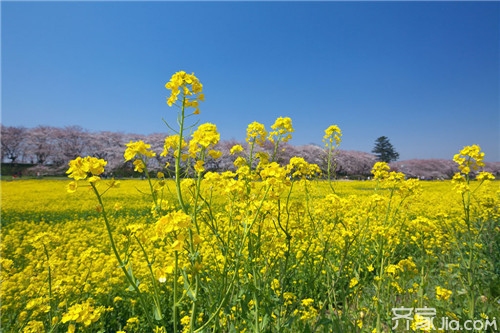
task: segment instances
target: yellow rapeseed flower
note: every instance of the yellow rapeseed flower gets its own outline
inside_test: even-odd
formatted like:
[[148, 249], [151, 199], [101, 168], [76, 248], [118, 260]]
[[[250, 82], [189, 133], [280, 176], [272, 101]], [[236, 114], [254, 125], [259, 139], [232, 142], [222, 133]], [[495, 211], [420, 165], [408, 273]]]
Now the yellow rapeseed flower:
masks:
[[198, 173], [205, 171], [204, 165], [204, 161], [200, 160], [196, 161], [196, 162], [194, 166], [195, 171]]
[[388, 178], [389, 174], [390, 167], [389, 166], [386, 162], [376, 162], [373, 167], [371, 171], [371, 172], [374, 176], [375, 181], [376, 180], [383, 180], [387, 178]]
[[331, 125], [325, 130], [325, 134], [323, 138], [323, 142], [324, 142], [326, 147], [332, 147], [334, 142], [337, 146], [340, 144], [341, 140], [342, 133], [338, 125]]
[[189, 74], [184, 71], [180, 71], [173, 74], [169, 82], [165, 84], [165, 87], [171, 91], [171, 95], [167, 98], [167, 103], [170, 107], [177, 101], [180, 94], [182, 99], [182, 103], [184, 103], [184, 107], [191, 107], [195, 108], [194, 114], [199, 114], [198, 101], [204, 101], [204, 95], [202, 94], [203, 86], [197, 77], [193, 73]]
[[436, 298], [439, 300], [448, 300], [452, 294], [452, 291], [441, 287], [440, 286], [436, 286]]
[[283, 142], [289, 141], [292, 137], [291, 133], [295, 132], [294, 131], [291, 118], [287, 117], [279, 117], [271, 127], [274, 130], [269, 133], [269, 140], [274, 143], [279, 140]]
[[206, 123], [200, 125], [197, 130], [193, 133], [191, 142], [195, 142], [199, 146], [206, 149], [211, 146], [212, 147], [218, 143], [220, 139], [220, 134], [218, 133], [216, 125], [210, 123]]
[[69, 178], [73, 178], [75, 181], [79, 180], [83, 180], [90, 176], [97, 176], [101, 175], [104, 171], [104, 167], [107, 165], [107, 161], [93, 157], [89, 156], [83, 158], [79, 157], [69, 162], [69, 168], [66, 172]]
[[247, 132], [246, 138], [246, 142], [250, 144], [255, 143], [261, 146], [263, 145], [266, 139], [267, 133], [267, 132], [264, 125], [258, 122], [254, 121], [248, 125], [246, 132]]
[[127, 144], [126, 145], [127, 149], [125, 150], [124, 155], [125, 161], [128, 161], [134, 158], [138, 155], [142, 155], [142, 156], [150, 158], [150, 157], [154, 157], [156, 154], [155, 152], [151, 150], [151, 145], [146, 143], [141, 140], [137, 141], [134, 141], [136, 142], [131, 141]]
[[[160, 156], [167, 156], [171, 149], [175, 150], [174, 151], [174, 155], [177, 156], [179, 148], [179, 144], [180, 140], [179, 135], [172, 135], [166, 137], [164, 143], [164, 149]], [[183, 138], [182, 140], [180, 149], [182, 150], [184, 148], [188, 146], [185, 140]]]
[[462, 174], [469, 174], [472, 170], [476, 171], [477, 170], [485, 165], [483, 161], [484, 159], [485, 153], [481, 151], [480, 145], [472, 145], [470, 146], [465, 146], [458, 154], [454, 155], [453, 159], [458, 165], [459, 169]]
[[243, 151], [244, 150], [242, 146], [238, 144], [236, 145], [234, 145], [230, 150], [230, 154], [232, 155]]
[[177, 231], [181, 229], [188, 228], [191, 224], [191, 217], [180, 210], [180, 211], [171, 212], [164, 216], [159, 219], [156, 223], [156, 232], [159, 238], [163, 238], [167, 235], [174, 231]]

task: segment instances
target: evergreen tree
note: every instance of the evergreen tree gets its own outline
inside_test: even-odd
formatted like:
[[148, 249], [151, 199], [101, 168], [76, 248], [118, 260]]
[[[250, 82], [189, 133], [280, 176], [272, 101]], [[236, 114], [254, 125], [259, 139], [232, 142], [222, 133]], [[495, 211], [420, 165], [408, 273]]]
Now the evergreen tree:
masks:
[[399, 153], [397, 153], [395, 149], [386, 136], [381, 136], [375, 140], [375, 145], [372, 151], [376, 156], [378, 161], [386, 162], [388, 163], [392, 161], [396, 161], [399, 157]]

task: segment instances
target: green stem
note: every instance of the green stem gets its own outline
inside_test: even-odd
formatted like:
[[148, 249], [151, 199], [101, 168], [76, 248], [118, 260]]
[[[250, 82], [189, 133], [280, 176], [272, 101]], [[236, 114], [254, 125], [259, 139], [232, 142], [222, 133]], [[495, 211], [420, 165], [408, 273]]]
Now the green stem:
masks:
[[49, 314], [50, 321], [52, 324], [52, 311], [53, 307], [52, 305], [53, 301], [52, 286], [52, 279], [50, 263], [50, 259], [48, 251], [46, 246], [42, 243], [45, 255], [47, 259], [48, 269], [48, 279], [49, 299], [49, 303], [50, 307]]
[[276, 140], [274, 146], [271, 162], [275, 162], [276, 157], [279, 145], [280, 139], [281, 141], [281, 135], [279, 135]]
[[124, 274], [129, 284], [137, 293], [139, 297], [140, 302], [146, 315], [146, 318], [150, 327], [153, 327], [152, 322], [148, 313], [146, 303], [141, 292], [140, 291], [136, 282], [135, 277], [130, 274], [127, 270], [124, 262], [118, 252], [116, 247], [111, 228], [106, 212], [101, 196], [96, 187], [94, 183], [90, 183], [93, 190], [97, 197], [99, 204], [101, 208], [101, 213], [103, 217], [110, 242], [111, 247], [120, 267]]
[[193, 294], [195, 299], [194, 300], [192, 304], [191, 311], [190, 328], [190, 332], [193, 332], [194, 330], [194, 325], [196, 320], [197, 302], [197, 295], [199, 287], [199, 276], [196, 272], [195, 281], [195, 286]]
[[[255, 333], [259, 333], [260, 332], [259, 317], [259, 312], [258, 301], [257, 296], [255, 290], [253, 294], [254, 298], [254, 308], [255, 306], [254, 313], [254, 331]], [[256, 282], [253, 283], [256, 285]], [[254, 275], [254, 279], [255, 281], [255, 277]]]
[[177, 195], [181, 209], [187, 214], [187, 208], [183, 200], [181, 188], [181, 180], [180, 163], [182, 155], [183, 132], [184, 132], [185, 111], [185, 107], [186, 97], [183, 97], [182, 105], [181, 110], [181, 114], [179, 120], [179, 141], [178, 145], [177, 156], [175, 156], [175, 179]]
[[178, 269], [178, 253], [176, 250], [174, 253], [175, 262], [174, 267], [173, 293], [173, 302], [172, 309], [173, 313], [172, 317], [173, 321], [173, 330], [174, 332], [178, 332], [177, 325], [177, 305], [178, 307], [177, 300], [177, 291], [178, 293], [177, 286], [177, 281], [179, 272]]
[[327, 175], [328, 183], [334, 194], [335, 192], [335, 190], [332, 184], [331, 174], [332, 164], [332, 156], [333, 148], [331, 142], [328, 146], [327, 166]]
[[158, 210], [158, 205], [157, 196], [154, 190], [153, 184], [152, 183], [151, 178], [148, 171], [146, 162], [145, 160], [141, 158], [141, 160], [143, 163], [145, 167], [144, 168], [144, 172], [147, 178], [150, 189], [156, 210]]
[[[194, 325], [196, 320], [197, 302], [197, 295], [199, 287], [200, 281], [199, 275], [196, 271], [195, 266], [199, 259], [195, 256], [196, 252], [194, 245], [193, 232], [190, 228], [189, 233], [190, 241], [189, 246], [191, 257], [193, 259], [191, 263], [193, 269], [194, 281], [195, 279], [194, 298], [191, 309], [190, 330], [191, 332], [194, 331]], [[200, 194], [201, 190], [202, 172], [198, 172], [196, 184], [193, 213], [193, 222], [195, 226], [197, 234], [201, 233], [200, 232], [199, 227], [197, 219], [198, 200], [199, 198], [203, 199]], [[201, 152], [200, 160], [205, 161], [205, 148]]]
[[382, 332], [381, 327], [381, 317], [380, 300], [382, 287], [383, 277], [383, 273], [385, 268], [384, 265], [384, 252], [382, 248], [381, 255], [381, 265], [379, 274], [379, 278], [380, 278], [377, 285], [377, 303], [376, 307], [377, 311], [377, 316], [376, 329], [377, 333], [378, 333]]
[[250, 169], [251, 170], [252, 170], [253, 158], [253, 154], [255, 142], [256, 139], [255, 138], [251, 141], [250, 148], [248, 161], [248, 165]]
[[163, 319], [160, 301], [158, 285], [152, 269], [152, 264], [149, 259], [147, 253], [142, 244], [136, 235], [134, 235], [134, 237], [139, 245], [146, 261], [152, 281], [154, 293], [155, 293], [154, 297], [154, 301], [158, 315], [158, 320], [162, 320]]

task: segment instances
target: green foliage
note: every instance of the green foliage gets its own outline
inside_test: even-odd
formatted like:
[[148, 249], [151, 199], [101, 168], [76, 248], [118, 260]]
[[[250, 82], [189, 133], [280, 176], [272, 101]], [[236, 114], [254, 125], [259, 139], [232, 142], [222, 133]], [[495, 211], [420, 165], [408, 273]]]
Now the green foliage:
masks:
[[378, 161], [389, 163], [389, 162], [396, 161], [399, 157], [399, 153], [397, 153], [395, 149], [386, 136], [381, 136], [375, 140], [375, 145], [372, 151], [376, 156]]

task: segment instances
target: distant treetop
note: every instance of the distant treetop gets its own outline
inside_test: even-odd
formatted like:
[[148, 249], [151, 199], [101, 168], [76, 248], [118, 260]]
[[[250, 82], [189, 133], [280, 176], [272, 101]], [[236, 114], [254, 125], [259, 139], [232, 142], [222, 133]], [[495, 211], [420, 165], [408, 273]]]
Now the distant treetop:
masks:
[[375, 140], [375, 145], [372, 151], [376, 157], [378, 161], [386, 162], [389, 163], [393, 161], [397, 161], [399, 157], [399, 153], [397, 153], [395, 149], [386, 136], [381, 136]]

